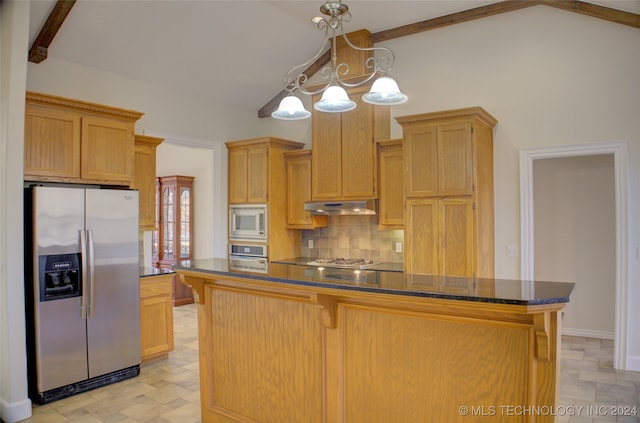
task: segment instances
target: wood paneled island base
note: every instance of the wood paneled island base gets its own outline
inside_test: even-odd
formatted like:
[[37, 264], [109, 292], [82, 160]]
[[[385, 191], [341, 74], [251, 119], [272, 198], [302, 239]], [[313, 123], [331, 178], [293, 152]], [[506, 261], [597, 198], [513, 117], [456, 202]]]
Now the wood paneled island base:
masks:
[[[560, 313], [566, 302], [548, 302], [532, 305], [471, 300], [470, 292], [462, 292], [464, 300], [442, 292], [443, 278], [431, 277], [434, 292], [451, 298], [387, 293], [385, 286], [394, 284], [393, 278], [401, 278], [405, 286], [420, 282], [420, 292], [425, 292], [425, 280], [400, 273], [377, 272], [377, 289], [363, 290], [315, 281], [305, 283], [304, 266], [271, 265], [269, 277], [244, 276], [237, 272], [216, 273], [187, 266], [174, 267], [184, 282], [192, 287], [198, 307], [202, 422], [355, 422], [469, 422], [482, 420], [518, 422], [553, 422], [558, 397]], [[476, 293], [489, 287], [470, 280], [467, 289]]]

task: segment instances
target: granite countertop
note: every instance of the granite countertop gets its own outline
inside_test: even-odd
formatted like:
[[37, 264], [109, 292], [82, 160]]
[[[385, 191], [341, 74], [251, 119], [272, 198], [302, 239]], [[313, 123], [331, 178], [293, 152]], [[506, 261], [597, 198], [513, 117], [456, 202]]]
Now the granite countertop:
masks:
[[166, 274], [172, 274], [176, 273], [173, 270], [169, 269], [164, 269], [149, 267], [139, 267], [139, 277], [145, 277], [161, 275]]
[[268, 273], [257, 273], [229, 269], [229, 260], [220, 258], [184, 261], [172, 266], [178, 272], [182, 270], [237, 277], [297, 285], [361, 291], [383, 294], [447, 299], [505, 304], [523, 305], [527, 306], [569, 302], [574, 283], [563, 282], [527, 281], [502, 279], [451, 277], [429, 275], [407, 274], [402, 272], [367, 269], [356, 271], [349, 269], [307, 266], [302, 264], [269, 263]]

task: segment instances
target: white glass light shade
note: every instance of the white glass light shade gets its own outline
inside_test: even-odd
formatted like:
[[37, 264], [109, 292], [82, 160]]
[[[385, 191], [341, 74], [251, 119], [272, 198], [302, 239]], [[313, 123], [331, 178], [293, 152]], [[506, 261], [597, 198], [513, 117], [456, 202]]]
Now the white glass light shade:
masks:
[[348, 96], [345, 90], [341, 87], [335, 85], [331, 85], [325, 90], [320, 100], [313, 105], [315, 109], [322, 112], [337, 113], [349, 111], [355, 109], [357, 105]]
[[303, 103], [297, 96], [290, 94], [282, 99], [279, 105], [278, 109], [272, 112], [271, 116], [278, 119], [289, 120], [298, 120], [307, 118], [311, 116], [311, 112], [305, 109]]
[[399, 86], [393, 78], [386, 76], [382, 76], [373, 83], [369, 92], [361, 97], [365, 102], [376, 105], [394, 105], [401, 104], [407, 101], [408, 97], [400, 91]]

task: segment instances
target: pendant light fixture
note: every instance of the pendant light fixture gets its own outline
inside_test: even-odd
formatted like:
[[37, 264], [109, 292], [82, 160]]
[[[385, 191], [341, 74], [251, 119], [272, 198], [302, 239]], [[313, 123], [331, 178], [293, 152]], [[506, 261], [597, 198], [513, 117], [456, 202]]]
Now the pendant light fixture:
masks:
[[[387, 74], [395, 62], [395, 56], [390, 49], [383, 47], [358, 47], [349, 40], [343, 29], [343, 21], [348, 22], [352, 18], [347, 5], [340, 1], [327, 1], [320, 8], [321, 13], [326, 16], [313, 18], [312, 22], [320, 29], [325, 31], [324, 40], [319, 50], [314, 56], [304, 63], [294, 67], [288, 71], [284, 79], [285, 90], [289, 93], [281, 102], [277, 110], [272, 113], [272, 117], [285, 120], [294, 120], [307, 118], [312, 114], [305, 109], [300, 99], [293, 94], [296, 89], [307, 95], [323, 93], [320, 101], [314, 104], [315, 109], [322, 112], [337, 113], [353, 110], [358, 105], [350, 99], [345, 89], [364, 85], [379, 76], [373, 83], [369, 92], [362, 97], [363, 101], [376, 105], [394, 105], [403, 103], [407, 101], [407, 96], [400, 91], [397, 82]], [[348, 47], [357, 51], [368, 51], [378, 53], [378, 57], [369, 57], [365, 62], [365, 68], [369, 70], [368, 74], [356, 82], [348, 82], [344, 79], [349, 77], [349, 65], [345, 63], [337, 63], [336, 39], [338, 35], [342, 36]], [[305, 85], [308, 81], [308, 77], [304, 72], [308, 66], [318, 59], [326, 49], [329, 44], [332, 52], [330, 64], [320, 70], [320, 76], [325, 82], [320, 88], [313, 90], [306, 89]]]

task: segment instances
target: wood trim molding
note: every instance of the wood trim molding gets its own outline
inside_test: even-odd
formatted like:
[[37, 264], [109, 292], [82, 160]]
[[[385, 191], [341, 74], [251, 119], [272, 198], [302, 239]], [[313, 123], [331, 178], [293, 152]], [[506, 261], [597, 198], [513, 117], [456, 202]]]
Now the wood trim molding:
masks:
[[[378, 32], [371, 35], [371, 40], [373, 44], [448, 26], [539, 5], [544, 5], [607, 20], [619, 24], [640, 28], [640, 15], [633, 13], [577, 0], [506, 0], [499, 2], [462, 11]], [[270, 117], [272, 111], [276, 109], [280, 101], [287, 93], [283, 90], [266, 104], [258, 112], [258, 118]], [[304, 72], [310, 77], [318, 71], [330, 61], [330, 49], [307, 68]]]
[[26, 103], [49, 106], [53, 106], [70, 109], [98, 114], [108, 116], [115, 116], [136, 121], [142, 117], [144, 113], [134, 110], [122, 109], [104, 105], [76, 100], [42, 93], [26, 91]]
[[521, 230], [520, 234], [521, 242], [520, 252], [521, 258], [521, 280], [534, 280], [534, 238], [533, 209], [534, 205], [533, 190], [533, 165], [535, 160], [542, 159], [564, 157], [571, 157], [601, 154], [614, 154], [615, 187], [616, 239], [616, 265], [615, 296], [616, 306], [615, 317], [614, 368], [624, 370], [631, 369], [626, 350], [627, 341], [626, 337], [628, 322], [628, 306], [627, 301], [631, 283], [628, 273], [628, 261], [629, 251], [628, 236], [629, 230], [628, 201], [628, 150], [627, 143], [622, 141], [526, 149], [520, 150], [520, 214]]
[[58, 0], [52, 10], [31, 47], [29, 51], [29, 61], [35, 63], [39, 63], [45, 60], [48, 54], [48, 48], [77, 0]]

